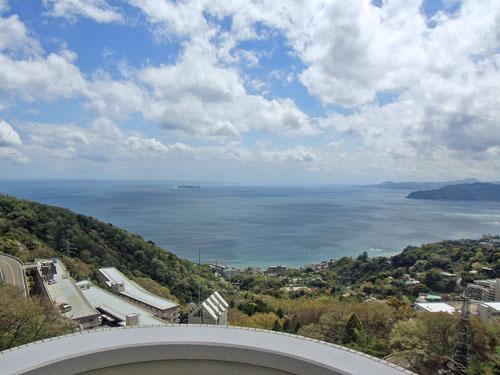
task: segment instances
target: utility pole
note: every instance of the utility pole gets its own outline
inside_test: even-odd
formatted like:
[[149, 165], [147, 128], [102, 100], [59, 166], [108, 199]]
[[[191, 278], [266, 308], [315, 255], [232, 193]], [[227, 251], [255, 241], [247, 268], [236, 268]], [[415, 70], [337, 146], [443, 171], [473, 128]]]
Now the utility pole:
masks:
[[[199, 249], [198, 256], [198, 268], [199, 276], [201, 279], [201, 252]], [[199, 279], [198, 282], [198, 304], [200, 304], [201, 300], [201, 285], [199, 283]]]

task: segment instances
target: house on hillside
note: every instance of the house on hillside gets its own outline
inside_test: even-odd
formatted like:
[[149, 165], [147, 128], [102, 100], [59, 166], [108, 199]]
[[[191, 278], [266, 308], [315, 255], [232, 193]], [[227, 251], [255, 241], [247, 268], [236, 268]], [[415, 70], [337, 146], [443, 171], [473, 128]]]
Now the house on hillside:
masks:
[[229, 305], [216, 290], [215, 292], [193, 310], [188, 316], [188, 324], [200, 324], [223, 325], [228, 325], [227, 314]]

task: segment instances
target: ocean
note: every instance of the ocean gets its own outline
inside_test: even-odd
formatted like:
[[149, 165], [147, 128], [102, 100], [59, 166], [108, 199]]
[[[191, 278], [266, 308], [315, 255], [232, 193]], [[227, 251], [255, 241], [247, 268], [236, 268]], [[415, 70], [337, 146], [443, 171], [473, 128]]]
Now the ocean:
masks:
[[0, 192], [11, 195], [69, 209], [127, 229], [186, 259], [197, 261], [200, 253], [202, 262], [216, 262], [233, 266], [267, 266], [277, 264], [296, 266], [344, 256], [356, 256], [366, 250], [370, 256], [389, 255], [397, 253], [407, 246], [448, 239], [477, 238], [484, 234], [500, 234], [500, 203], [484, 202], [456, 202], [413, 200], [405, 199], [409, 191], [343, 186], [313, 187], [245, 187], [202, 185], [200, 189], [178, 189], [175, 182], [81, 181], [2, 181], [0, 183]]

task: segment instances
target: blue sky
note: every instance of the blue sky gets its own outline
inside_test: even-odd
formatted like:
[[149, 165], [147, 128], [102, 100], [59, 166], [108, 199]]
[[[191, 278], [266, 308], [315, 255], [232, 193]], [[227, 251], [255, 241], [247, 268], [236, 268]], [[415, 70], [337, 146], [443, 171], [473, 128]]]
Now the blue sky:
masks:
[[498, 180], [500, 165], [500, 105], [497, 90], [500, 84], [500, 4], [495, 0], [356, 1], [261, 1], [73, 0], [0, 0], [0, 169], [2, 178], [178, 179], [260, 184], [306, 184], [375, 182], [387, 179], [414, 180], [470, 177]]

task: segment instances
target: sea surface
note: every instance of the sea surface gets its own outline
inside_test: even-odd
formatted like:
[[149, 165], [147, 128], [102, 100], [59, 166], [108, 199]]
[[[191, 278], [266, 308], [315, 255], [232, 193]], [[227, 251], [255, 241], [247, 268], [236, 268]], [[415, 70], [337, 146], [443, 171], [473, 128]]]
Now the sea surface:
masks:
[[144, 237], [184, 258], [197, 261], [200, 253], [202, 262], [216, 262], [236, 266], [252, 265], [265, 266], [276, 264], [296, 266], [343, 256], [356, 256], [366, 250], [370, 256], [395, 254], [407, 246], [448, 239], [477, 238], [484, 234], [500, 234], [500, 203], [482, 202], [455, 202], [412, 200], [405, 198], [410, 191], [340, 186], [318, 187], [240, 187], [204, 185], [199, 189], [180, 189], [175, 182], [73, 181], [0, 181], [0, 192], [69, 209], [127, 229]]

